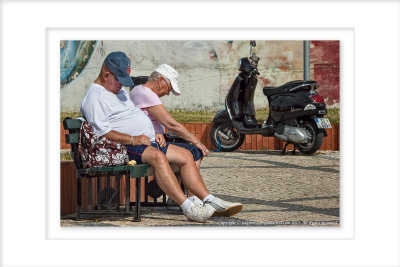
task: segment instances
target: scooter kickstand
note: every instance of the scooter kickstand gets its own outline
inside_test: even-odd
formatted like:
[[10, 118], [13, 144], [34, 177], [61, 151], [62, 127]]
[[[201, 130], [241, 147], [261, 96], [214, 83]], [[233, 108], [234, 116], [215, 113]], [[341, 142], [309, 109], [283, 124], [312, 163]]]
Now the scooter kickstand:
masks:
[[[286, 143], [282, 151], [281, 150], [281, 155], [285, 155], [286, 149], [289, 144], [292, 144], [288, 142], [286, 142]], [[296, 148], [293, 144], [293, 150], [291, 152], [294, 156], [296, 152], [295, 153]]]
[[289, 143], [287, 141], [283, 149], [280, 154], [283, 155], [285, 155], [286, 150], [286, 146], [287, 147]]

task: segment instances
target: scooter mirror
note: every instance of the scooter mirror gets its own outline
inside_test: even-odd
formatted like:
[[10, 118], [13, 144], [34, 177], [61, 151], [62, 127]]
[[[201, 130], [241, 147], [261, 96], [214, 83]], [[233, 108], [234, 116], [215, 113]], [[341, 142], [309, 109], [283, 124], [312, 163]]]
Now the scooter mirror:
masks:
[[254, 40], [252, 40], [251, 39], [250, 44], [252, 47], [256, 47], [256, 41]]

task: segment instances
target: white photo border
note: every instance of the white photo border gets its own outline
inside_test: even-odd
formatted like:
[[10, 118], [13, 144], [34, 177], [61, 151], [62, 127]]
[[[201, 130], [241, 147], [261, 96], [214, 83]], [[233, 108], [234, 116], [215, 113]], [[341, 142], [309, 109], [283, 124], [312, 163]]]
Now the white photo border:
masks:
[[[169, 2], [155, 1], [78, 2], [56, 1], [10, 1], [1, 1], [1, 179], [0, 189], [1, 205], [1, 241], [0, 264], [6, 266], [125, 266], [133, 264], [141, 266], [186, 266], [190, 265], [241, 266], [267, 265], [280, 266], [399, 266], [399, 171], [399, 53], [399, 1], [258, 1], [234, 2], [218, 1], [205, 3], [176, 1]], [[59, 125], [59, 90], [51, 91], [53, 77], [47, 77], [49, 73], [58, 73], [51, 56], [55, 48], [47, 46], [52, 40], [50, 35], [57, 29], [96, 29], [98, 36], [105, 30], [156, 29], [176, 29], [182, 27], [212, 29], [216, 27], [224, 29], [256, 31], [273, 29], [282, 32], [322, 29], [350, 31], [354, 33], [354, 46], [349, 50], [341, 51], [341, 60], [355, 60], [353, 82], [341, 81], [341, 123], [346, 134], [341, 133], [341, 174], [350, 180], [350, 186], [342, 188], [341, 195], [348, 193], [354, 197], [354, 215], [345, 215], [340, 219], [353, 220], [354, 225], [340, 240], [309, 238], [291, 230], [286, 239], [279, 229], [275, 237], [265, 235], [263, 240], [251, 240], [254, 234], [269, 235], [264, 229], [246, 229], [242, 239], [237, 230], [221, 230], [236, 236], [232, 239], [214, 240], [209, 229], [195, 229], [195, 235], [205, 236], [205, 240], [159, 240], [165, 229], [154, 230], [155, 234], [147, 240], [119, 240], [101, 237], [96, 240], [56, 240], [59, 236], [53, 234], [52, 224], [54, 194], [59, 195], [52, 190], [59, 176], [54, 174], [59, 166], [59, 155], [55, 158], [54, 147], [59, 147], [59, 131], [51, 125]], [[102, 236], [111, 230], [124, 234], [122, 229], [79, 229], [82, 235]], [[206, 252], [209, 246], [230, 257], [199, 256], [198, 251]], [[383, 127], [390, 143], [374, 142]], [[346, 149], [350, 154], [348, 161], [343, 162], [343, 153]], [[341, 213], [352, 206], [341, 202]], [[182, 234], [179, 229], [173, 229], [172, 237]], [[194, 263], [192, 252], [196, 250], [196, 259]], [[163, 31], [158, 39], [166, 39]], [[343, 233], [341, 226], [337, 231], [339, 236]], [[246, 20], [240, 11], [251, 17]], [[345, 87], [355, 90], [342, 92]], [[112, 34], [109, 39], [120, 39]], [[341, 78], [352, 74], [341, 73]], [[246, 35], [241, 39], [254, 39]], [[79, 39], [90, 39], [90, 35]], [[343, 99], [347, 93], [350, 99]], [[101, 14], [106, 14], [101, 21]]]

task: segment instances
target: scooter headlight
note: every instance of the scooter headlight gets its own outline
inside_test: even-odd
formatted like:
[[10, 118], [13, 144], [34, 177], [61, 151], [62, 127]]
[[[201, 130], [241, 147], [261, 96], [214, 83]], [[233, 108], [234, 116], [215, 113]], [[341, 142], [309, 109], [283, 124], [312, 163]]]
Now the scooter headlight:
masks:
[[305, 106], [304, 110], [315, 110], [316, 109], [315, 105], [311, 104], [309, 104]]
[[250, 62], [248, 58], [241, 58], [238, 63], [239, 72], [240, 71], [250, 72], [252, 69]]

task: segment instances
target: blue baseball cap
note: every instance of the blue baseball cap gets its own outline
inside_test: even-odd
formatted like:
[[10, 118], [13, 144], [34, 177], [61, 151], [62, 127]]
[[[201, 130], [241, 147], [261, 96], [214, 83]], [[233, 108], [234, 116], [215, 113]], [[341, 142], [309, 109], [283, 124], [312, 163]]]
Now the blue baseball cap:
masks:
[[130, 76], [130, 60], [126, 55], [125, 53], [117, 51], [118, 52], [113, 52], [107, 55], [107, 56], [104, 62], [109, 70], [115, 75], [120, 83], [124, 86], [128, 87], [132, 87], [134, 84]]

